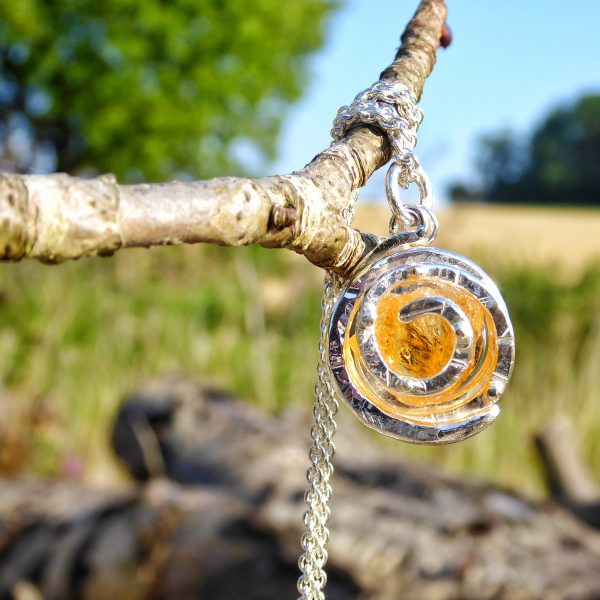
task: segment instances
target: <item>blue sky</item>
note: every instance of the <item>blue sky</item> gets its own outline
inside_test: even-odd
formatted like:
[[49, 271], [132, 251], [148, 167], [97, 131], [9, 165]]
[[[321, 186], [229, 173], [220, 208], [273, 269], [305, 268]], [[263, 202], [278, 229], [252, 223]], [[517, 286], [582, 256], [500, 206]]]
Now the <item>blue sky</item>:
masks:
[[[600, 0], [447, 0], [454, 41], [448, 50], [439, 52], [436, 68], [426, 84], [421, 106], [426, 114], [419, 133], [417, 153], [432, 180], [437, 197], [443, 201], [448, 183], [472, 177], [475, 142], [482, 134], [509, 127], [517, 131], [527, 131], [543, 118], [546, 111], [585, 92], [600, 92]], [[274, 174], [298, 169], [329, 144], [330, 124], [340, 105], [349, 103], [355, 94], [371, 84], [392, 59], [399, 42], [399, 36], [416, 8], [417, 0], [348, 0], [331, 22], [325, 47], [311, 60], [311, 75], [305, 96], [290, 112], [282, 132], [279, 158], [269, 170]], [[384, 198], [384, 169], [380, 169], [370, 181], [363, 196]]]

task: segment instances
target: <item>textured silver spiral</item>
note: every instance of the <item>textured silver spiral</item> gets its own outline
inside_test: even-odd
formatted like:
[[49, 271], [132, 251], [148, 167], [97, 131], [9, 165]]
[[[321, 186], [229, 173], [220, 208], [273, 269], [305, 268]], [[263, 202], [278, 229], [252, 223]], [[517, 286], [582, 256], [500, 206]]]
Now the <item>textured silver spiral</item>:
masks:
[[329, 330], [328, 355], [329, 364], [341, 395], [353, 411], [369, 426], [391, 436], [408, 441], [424, 443], [446, 443], [466, 438], [487, 426], [499, 413], [497, 402], [509, 379], [514, 359], [514, 336], [508, 313], [497, 287], [487, 275], [471, 261], [453, 253], [433, 248], [401, 248], [402, 235], [383, 243], [348, 282], [334, 308]]

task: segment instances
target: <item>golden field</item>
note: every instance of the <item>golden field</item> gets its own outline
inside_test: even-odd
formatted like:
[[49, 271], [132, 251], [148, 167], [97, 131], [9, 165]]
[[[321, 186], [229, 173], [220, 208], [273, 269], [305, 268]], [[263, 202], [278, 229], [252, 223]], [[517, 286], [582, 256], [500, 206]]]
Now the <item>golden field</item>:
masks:
[[[469, 256], [477, 255], [482, 262], [501, 267], [519, 266], [525, 263], [543, 269], [557, 267], [563, 275], [578, 275], [594, 261], [600, 261], [600, 210], [476, 204], [456, 204], [437, 212], [441, 227], [435, 245]], [[360, 229], [386, 236], [388, 230], [389, 208], [383, 203], [358, 205], [355, 226]]]

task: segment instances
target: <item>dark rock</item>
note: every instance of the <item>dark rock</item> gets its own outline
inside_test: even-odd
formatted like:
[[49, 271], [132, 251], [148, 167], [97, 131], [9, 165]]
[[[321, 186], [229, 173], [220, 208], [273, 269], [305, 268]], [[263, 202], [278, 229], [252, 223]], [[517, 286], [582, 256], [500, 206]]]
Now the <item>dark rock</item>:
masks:
[[[8, 597], [17, 580], [27, 580], [39, 588], [44, 598], [79, 599], [268, 599], [294, 598], [305, 479], [308, 422], [302, 414], [275, 420], [231, 397], [188, 381], [169, 380], [152, 384], [127, 399], [117, 418], [112, 442], [121, 459], [138, 481], [151, 480], [135, 490], [111, 496], [64, 483], [1, 482], [0, 494], [0, 596]], [[556, 504], [531, 502], [509, 491], [478, 482], [453, 479], [427, 469], [406, 465], [378, 446], [356, 424], [341, 413], [331, 529], [328, 600], [455, 599], [600, 598], [600, 533], [583, 525]]]

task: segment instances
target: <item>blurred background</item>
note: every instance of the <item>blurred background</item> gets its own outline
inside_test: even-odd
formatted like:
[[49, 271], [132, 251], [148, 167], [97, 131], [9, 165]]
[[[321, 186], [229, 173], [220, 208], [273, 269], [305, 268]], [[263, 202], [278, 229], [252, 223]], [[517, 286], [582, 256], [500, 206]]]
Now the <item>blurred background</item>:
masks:
[[[481, 264], [501, 286], [516, 328], [517, 362], [500, 417], [491, 429], [459, 445], [430, 449], [377, 440], [372, 442], [412, 462], [434, 463], [454, 475], [482, 478], [538, 499], [547, 492], [530, 437], [557, 413], [566, 413], [574, 424], [586, 460], [596, 474], [600, 469], [600, 80], [598, 71], [600, 4], [587, 0], [565, 3], [544, 1], [488, 3], [448, 0], [453, 44], [440, 54], [421, 103], [425, 113], [417, 152], [435, 187], [441, 224], [437, 245], [463, 253]], [[416, 7], [415, 1], [305, 0], [239, 2], [215, 0], [52, 0], [0, 1], [0, 170], [26, 173], [62, 171], [84, 176], [113, 171], [122, 182], [283, 173], [298, 169], [329, 144], [329, 127], [338, 107], [373, 82], [394, 56], [400, 34]], [[150, 378], [175, 373], [208, 381], [273, 415], [311, 404], [317, 357], [322, 272], [291, 252], [248, 248], [188, 247], [122, 251], [112, 258], [90, 259], [52, 267], [31, 263], [1, 265], [0, 276], [0, 472], [5, 476], [43, 477], [106, 486], [123, 486], [128, 479], [110, 449], [110, 433], [122, 396]], [[359, 200], [357, 227], [385, 234], [387, 221], [382, 168], [371, 180]]]

